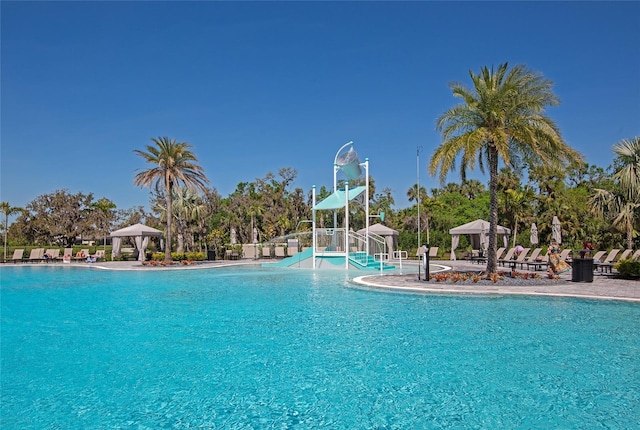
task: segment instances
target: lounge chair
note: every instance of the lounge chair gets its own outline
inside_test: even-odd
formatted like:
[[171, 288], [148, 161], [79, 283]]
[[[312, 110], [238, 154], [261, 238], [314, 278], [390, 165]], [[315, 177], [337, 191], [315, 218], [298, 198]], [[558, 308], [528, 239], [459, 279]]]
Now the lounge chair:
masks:
[[630, 254], [634, 251], [630, 249], [625, 249], [627, 250], [624, 250], [618, 259], [618, 261], [628, 259]]
[[[559, 259], [566, 262], [568, 257], [571, 255], [572, 250], [570, 249], [565, 249], [563, 250], [562, 250], [559, 256]], [[570, 258], [569, 261], [571, 260]]]
[[436, 258], [438, 255], [439, 247], [430, 247], [429, 252], [429, 257], [432, 258]]
[[96, 250], [96, 252], [94, 255], [96, 261], [101, 260], [105, 260], [105, 250]]
[[638, 250], [636, 250], [631, 257], [630, 257], [632, 261], [637, 261], [640, 256], [640, 249]]
[[535, 271], [540, 270], [541, 270], [548, 266], [548, 253], [543, 256], [539, 256], [534, 259], [531, 259], [527, 260], [525, 264], [527, 265], [527, 270], [531, 270], [532, 266]]
[[225, 259], [230, 260], [237, 260], [239, 259], [239, 255], [237, 251], [235, 250], [226, 250], [225, 253]]
[[527, 257], [527, 255], [529, 252], [530, 248], [524, 248], [517, 257], [514, 261], [514, 263], [511, 268], [515, 268], [516, 265], [520, 265], [522, 269], [524, 265]]
[[11, 259], [11, 261], [15, 263], [24, 261], [23, 260], [24, 254], [24, 249], [15, 249], [13, 255]]
[[604, 255], [606, 254], [606, 251], [597, 251], [593, 256], [594, 263], [599, 263]]
[[[487, 261], [487, 252], [489, 251], [485, 251], [484, 255], [480, 257], [475, 258], [471, 261], [473, 261], [479, 264], [486, 263]], [[496, 251], [496, 261], [499, 263], [506, 249], [507, 248], [501, 247]]]
[[73, 248], [65, 248], [63, 252], [62, 262], [65, 263], [71, 263], [71, 262], [73, 255]]
[[81, 249], [76, 255], [72, 257], [72, 260], [81, 262], [82, 261], [86, 261], [86, 260], [89, 255], [89, 249]]
[[59, 248], [55, 248], [53, 249], [47, 249], [45, 253], [46, 257], [47, 255], [46, 261], [49, 262], [49, 261], [54, 262], [58, 260], [59, 258], [60, 250]]
[[286, 256], [285, 253], [285, 248], [282, 246], [276, 246], [275, 249], [275, 257], [278, 258], [283, 258]]
[[33, 262], [39, 262], [43, 260], [44, 250], [44, 248], [36, 248], [31, 250], [30, 255], [28, 259], [28, 261]]
[[262, 258], [271, 258], [272, 256], [271, 250], [270, 246], [266, 245], [261, 248]]
[[248, 259], [255, 259], [257, 256], [257, 245], [253, 244], [244, 244], [242, 245], [243, 253], [243, 258]]
[[608, 254], [604, 261], [597, 263], [594, 262], [595, 269], [596, 268], [602, 272], [608, 271], [610, 273], [612, 272], [614, 261], [621, 249], [612, 249]]
[[[287, 256], [292, 256], [298, 253], [298, 247], [294, 246], [287, 246]], [[355, 247], [355, 251], [353, 252], [357, 252], [357, 247]]]
[[515, 252], [515, 248], [510, 248], [512, 249], [509, 249], [504, 257], [505, 258], [498, 259], [498, 263], [504, 266], [507, 262], [512, 262], [513, 260], [513, 256]]
[[531, 255], [526, 258], [526, 261], [537, 261], [535, 260], [539, 257], [542, 250], [542, 248], [535, 248], [532, 253]]

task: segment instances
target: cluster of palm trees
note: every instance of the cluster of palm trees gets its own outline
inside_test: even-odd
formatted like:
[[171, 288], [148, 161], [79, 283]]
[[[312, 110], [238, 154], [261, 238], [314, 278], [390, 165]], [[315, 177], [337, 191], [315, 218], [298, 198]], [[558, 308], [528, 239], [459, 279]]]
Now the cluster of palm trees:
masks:
[[[461, 103], [444, 112], [437, 120], [437, 127], [442, 136], [442, 143], [434, 152], [429, 165], [430, 173], [443, 181], [458, 166], [467, 197], [472, 200], [483, 194], [483, 186], [477, 181], [467, 181], [467, 172], [478, 168], [484, 174], [487, 169], [489, 176], [489, 205], [488, 216], [490, 224], [486, 274], [496, 272], [497, 227], [500, 210], [514, 220], [516, 228], [524, 214], [522, 209], [534, 196], [534, 191], [528, 187], [510, 189], [499, 181], [520, 183], [513, 173], [527, 167], [530, 178], [552, 177], [554, 171], [563, 171], [577, 165], [584, 165], [581, 154], [565, 142], [558, 127], [546, 113], [547, 108], [558, 105], [559, 101], [552, 90], [553, 82], [523, 65], [511, 67], [505, 62], [496, 68], [483, 67], [477, 74], [470, 70], [471, 88], [457, 82], [450, 85], [454, 97], [461, 99]], [[207, 192], [208, 181], [188, 143], [161, 137], [152, 139], [153, 144], [135, 152], [153, 166], [135, 175], [135, 185], [154, 188], [158, 197], [156, 207], [166, 223], [165, 259], [170, 260], [172, 222], [176, 219], [179, 248], [187, 220], [199, 217], [194, 215], [201, 209], [195, 190]], [[243, 237], [254, 237], [258, 218], [269, 218], [269, 236], [290, 231], [309, 214], [308, 200], [300, 189], [286, 196], [289, 209], [282, 209], [286, 187], [295, 176], [295, 171], [283, 168], [281, 182], [274, 181], [272, 175], [257, 183], [241, 183], [226, 202], [243, 210], [239, 212], [226, 208], [230, 221], [234, 217], [252, 220]], [[635, 234], [640, 197], [640, 142], [637, 138], [619, 143], [614, 149], [619, 162], [612, 187], [597, 189], [591, 200], [594, 214], [611, 218], [613, 225], [626, 231], [630, 247]], [[429, 237], [430, 214], [442, 210], [447, 189], [434, 190], [432, 198], [416, 186], [409, 190], [408, 199], [419, 203]], [[380, 194], [368, 196], [386, 210], [394, 203], [389, 189]], [[540, 186], [541, 198], [553, 200], [556, 187], [553, 180], [548, 180]], [[214, 229], [207, 233], [210, 239], [224, 234]], [[178, 211], [179, 217], [174, 217], [173, 211]], [[505, 166], [499, 171], [500, 164]]]
[[159, 195], [164, 195], [166, 202], [164, 206], [166, 213], [165, 261], [171, 261], [171, 239], [173, 215], [173, 202], [175, 187], [180, 185], [198, 189], [206, 193], [209, 182], [194, 153], [190, 150], [192, 146], [186, 142], [178, 142], [167, 137], [151, 138], [154, 145], [146, 145], [146, 151], [138, 150], [133, 151], [148, 162], [152, 167], [139, 173], [134, 177], [134, 185], [154, 188]]
[[610, 189], [596, 188], [595, 194], [591, 199], [591, 203], [594, 213], [610, 219], [613, 226], [626, 233], [627, 249], [633, 249], [633, 239], [637, 234], [636, 230], [638, 217], [637, 216], [640, 205], [640, 138], [636, 137], [632, 139], [624, 139], [613, 147], [617, 162], [616, 171], [613, 177], [614, 183]]

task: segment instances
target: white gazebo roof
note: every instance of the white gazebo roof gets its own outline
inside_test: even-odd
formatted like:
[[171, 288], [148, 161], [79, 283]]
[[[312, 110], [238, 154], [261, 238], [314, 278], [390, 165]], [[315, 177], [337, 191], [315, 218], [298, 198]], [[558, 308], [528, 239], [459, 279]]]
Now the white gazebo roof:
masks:
[[133, 236], [152, 237], [158, 237], [164, 235], [161, 231], [151, 227], [139, 223], [115, 231], [110, 234], [111, 237], [129, 237]]

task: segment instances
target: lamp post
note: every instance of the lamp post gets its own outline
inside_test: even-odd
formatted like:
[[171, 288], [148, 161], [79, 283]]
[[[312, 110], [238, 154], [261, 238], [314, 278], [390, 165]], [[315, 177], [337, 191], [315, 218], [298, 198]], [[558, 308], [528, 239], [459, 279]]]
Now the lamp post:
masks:
[[417, 219], [418, 241], [418, 249], [421, 245], [421, 231], [420, 210], [420, 206], [421, 202], [420, 195], [420, 164], [419, 160], [421, 151], [422, 153], [423, 147], [418, 145], [417, 150], [417, 198], [416, 196], [417, 202]]

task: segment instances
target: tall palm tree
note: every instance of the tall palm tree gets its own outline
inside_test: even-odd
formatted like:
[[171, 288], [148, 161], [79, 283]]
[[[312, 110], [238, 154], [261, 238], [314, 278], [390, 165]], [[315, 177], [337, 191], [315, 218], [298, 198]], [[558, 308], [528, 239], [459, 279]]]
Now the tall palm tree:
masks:
[[172, 206], [172, 192], [175, 185], [181, 185], [190, 186], [205, 191], [209, 182], [194, 153], [189, 149], [193, 147], [188, 142], [178, 142], [167, 137], [151, 138], [154, 145], [146, 145], [146, 152], [141, 150], [133, 150], [136, 154], [142, 157], [148, 163], [154, 166], [137, 174], [134, 179], [134, 184], [143, 187], [155, 187], [157, 191], [164, 190], [166, 198], [167, 222], [165, 250], [165, 261], [171, 261], [171, 238]]
[[612, 191], [596, 188], [590, 202], [593, 213], [601, 216], [609, 215], [615, 228], [626, 233], [627, 249], [633, 249], [633, 239], [637, 234], [638, 212], [640, 208], [640, 136], [632, 139], [625, 139], [613, 146], [613, 152], [617, 156], [614, 163], [618, 167], [613, 177], [618, 189]]
[[517, 189], [509, 189], [505, 190], [502, 196], [502, 202], [505, 214], [513, 223], [512, 234], [513, 232], [513, 247], [517, 246], [516, 245], [518, 230], [518, 224], [529, 209], [529, 203], [534, 199], [534, 192], [528, 185]]
[[552, 91], [552, 82], [543, 78], [541, 74], [533, 72], [523, 65], [517, 65], [510, 69], [507, 62], [495, 68], [483, 67], [479, 74], [469, 71], [474, 88], [468, 88], [459, 83], [449, 84], [454, 96], [461, 98], [463, 102], [442, 114], [437, 121], [437, 128], [441, 132], [443, 143], [436, 149], [430, 162], [430, 172], [433, 176], [439, 171], [443, 183], [448, 173], [456, 168], [456, 160], [461, 152], [460, 169], [462, 180], [466, 180], [466, 171], [478, 165], [482, 173], [487, 165], [489, 172], [490, 203], [489, 218], [490, 226], [486, 274], [495, 273], [497, 268], [496, 256], [498, 213], [498, 168], [500, 159], [507, 167], [519, 166], [521, 162], [546, 164], [563, 163], [581, 159], [581, 155], [565, 143], [556, 124], [545, 113], [546, 107], [559, 105], [559, 101]]
[[106, 198], [102, 198], [90, 206], [96, 216], [97, 220], [97, 224], [96, 227], [101, 230], [104, 236], [103, 248], [106, 252], [106, 239], [109, 228], [115, 217], [115, 212], [116, 204]]
[[640, 194], [640, 137], [635, 137], [632, 139], [624, 139], [613, 147], [614, 154], [617, 156], [616, 162], [621, 166], [614, 175], [614, 180], [618, 181], [628, 198], [633, 200], [637, 199]]
[[19, 207], [13, 207], [7, 202], [0, 202], [0, 211], [5, 215], [4, 224], [4, 259], [6, 262], [7, 254], [7, 246], [8, 224], [8, 220], [9, 216], [17, 213], [23, 211], [23, 209]]
[[182, 187], [174, 187], [173, 202], [173, 210], [175, 219], [177, 223], [178, 245], [177, 253], [183, 253], [186, 245], [187, 251], [192, 251], [194, 243], [193, 234], [189, 227], [201, 218], [205, 210], [205, 206], [202, 202], [202, 199], [194, 189], [186, 186]]

